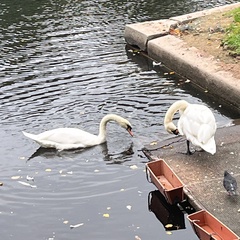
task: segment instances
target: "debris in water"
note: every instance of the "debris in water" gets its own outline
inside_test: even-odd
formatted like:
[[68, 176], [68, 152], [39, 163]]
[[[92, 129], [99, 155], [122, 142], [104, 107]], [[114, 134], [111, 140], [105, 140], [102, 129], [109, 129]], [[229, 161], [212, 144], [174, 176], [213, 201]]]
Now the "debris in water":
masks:
[[27, 175], [26, 178], [27, 181], [34, 181], [34, 177], [30, 176]]
[[102, 217], [108, 218], [111, 216], [107, 213], [106, 213], [102, 215], [104, 216]]
[[131, 210], [132, 206], [131, 205], [127, 205], [126, 208], [129, 210]]
[[80, 223], [75, 225], [70, 225], [70, 227], [71, 229], [76, 228], [77, 228], [84, 225], [84, 223]]
[[139, 168], [135, 165], [133, 165], [129, 167], [134, 170], [134, 169], [138, 169]]
[[169, 224], [165, 225], [165, 228], [172, 228], [173, 226], [173, 224]]
[[32, 185], [26, 182], [20, 181], [17, 182], [25, 186], [27, 186], [32, 188], [36, 188], [37, 186], [36, 185]]
[[16, 180], [20, 178], [22, 176], [12, 176], [11, 179]]
[[49, 168], [50, 169], [45, 169], [46, 172], [50, 172], [53, 171]]

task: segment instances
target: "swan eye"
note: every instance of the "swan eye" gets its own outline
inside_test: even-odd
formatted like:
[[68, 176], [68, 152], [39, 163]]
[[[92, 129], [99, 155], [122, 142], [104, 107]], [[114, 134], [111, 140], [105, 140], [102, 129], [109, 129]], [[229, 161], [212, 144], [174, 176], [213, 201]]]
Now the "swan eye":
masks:
[[178, 135], [179, 133], [178, 129], [176, 129], [172, 131], [173, 134]]

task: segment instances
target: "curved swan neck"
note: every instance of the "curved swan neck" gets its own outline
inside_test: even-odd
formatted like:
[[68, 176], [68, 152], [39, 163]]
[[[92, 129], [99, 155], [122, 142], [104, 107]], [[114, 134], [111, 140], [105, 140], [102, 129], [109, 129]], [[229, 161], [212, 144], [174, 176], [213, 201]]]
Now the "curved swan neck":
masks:
[[173, 119], [174, 114], [178, 111], [180, 111], [180, 114], [186, 109], [189, 104], [187, 101], [183, 100], [179, 100], [172, 104], [166, 113], [164, 120], [164, 124], [165, 128], [168, 132], [172, 132], [176, 130], [177, 129], [175, 125], [174, 125], [172, 121]]
[[99, 132], [98, 137], [104, 139], [105, 141], [106, 137], [106, 126], [109, 121], [114, 121], [118, 123], [120, 126], [121, 124], [121, 123], [125, 121], [125, 119], [117, 115], [113, 114], [107, 114], [107, 115], [103, 117], [100, 123], [99, 128]]

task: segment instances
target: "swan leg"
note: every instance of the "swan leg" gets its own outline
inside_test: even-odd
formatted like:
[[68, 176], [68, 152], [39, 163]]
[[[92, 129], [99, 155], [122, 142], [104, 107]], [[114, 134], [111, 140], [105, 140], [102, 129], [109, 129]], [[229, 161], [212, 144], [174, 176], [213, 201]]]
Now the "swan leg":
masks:
[[187, 153], [185, 154], [190, 155], [192, 155], [195, 151], [192, 152], [190, 149], [190, 142], [191, 141], [187, 140]]

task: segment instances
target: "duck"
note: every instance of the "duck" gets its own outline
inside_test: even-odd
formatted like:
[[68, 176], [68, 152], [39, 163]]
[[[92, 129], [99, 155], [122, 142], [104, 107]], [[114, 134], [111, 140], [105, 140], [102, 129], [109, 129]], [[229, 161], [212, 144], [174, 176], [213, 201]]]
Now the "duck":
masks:
[[[216, 130], [216, 121], [214, 116], [211, 110], [207, 106], [200, 104], [191, 104], [184, 100], [178, 100], [172, 104], [165, 114], [164, 123], [165, 130], [170, 133], [176, 135], [180, 134], [185, 136], [187, 140], [187, 154], [190, 155], [194, 153], [190, 151], [190, 141], [194, 145], [213, 155], [216, 153], [216, 145], [214, 137]], [[178, 127], [174, 126], [173, 119], [174, 114], [179, 111], [180, 115], [178, 122]]]
[[22, 132], [26, 137], [31, 139], [38, 143], [41, 147], [46, 148], [54, 148], [58, 150], [68, 150], [81, 148], [85, 148], [95, 146], [106, 142], [106, 127], [108, 122], [113, 121], [119, 124], [122, 128], [126, 129], [131, 136], [133, 136], [132, 127], [131, 123], [126, 119], [122, 117], [115, 114], [108, 114], [103, 117], [99, 125], [99, 134], [97, 135], [92, 134], [86, 131], [82, 130], [78, 128], [59, 128], [46, 131], [36, 135], [23, 131]]

